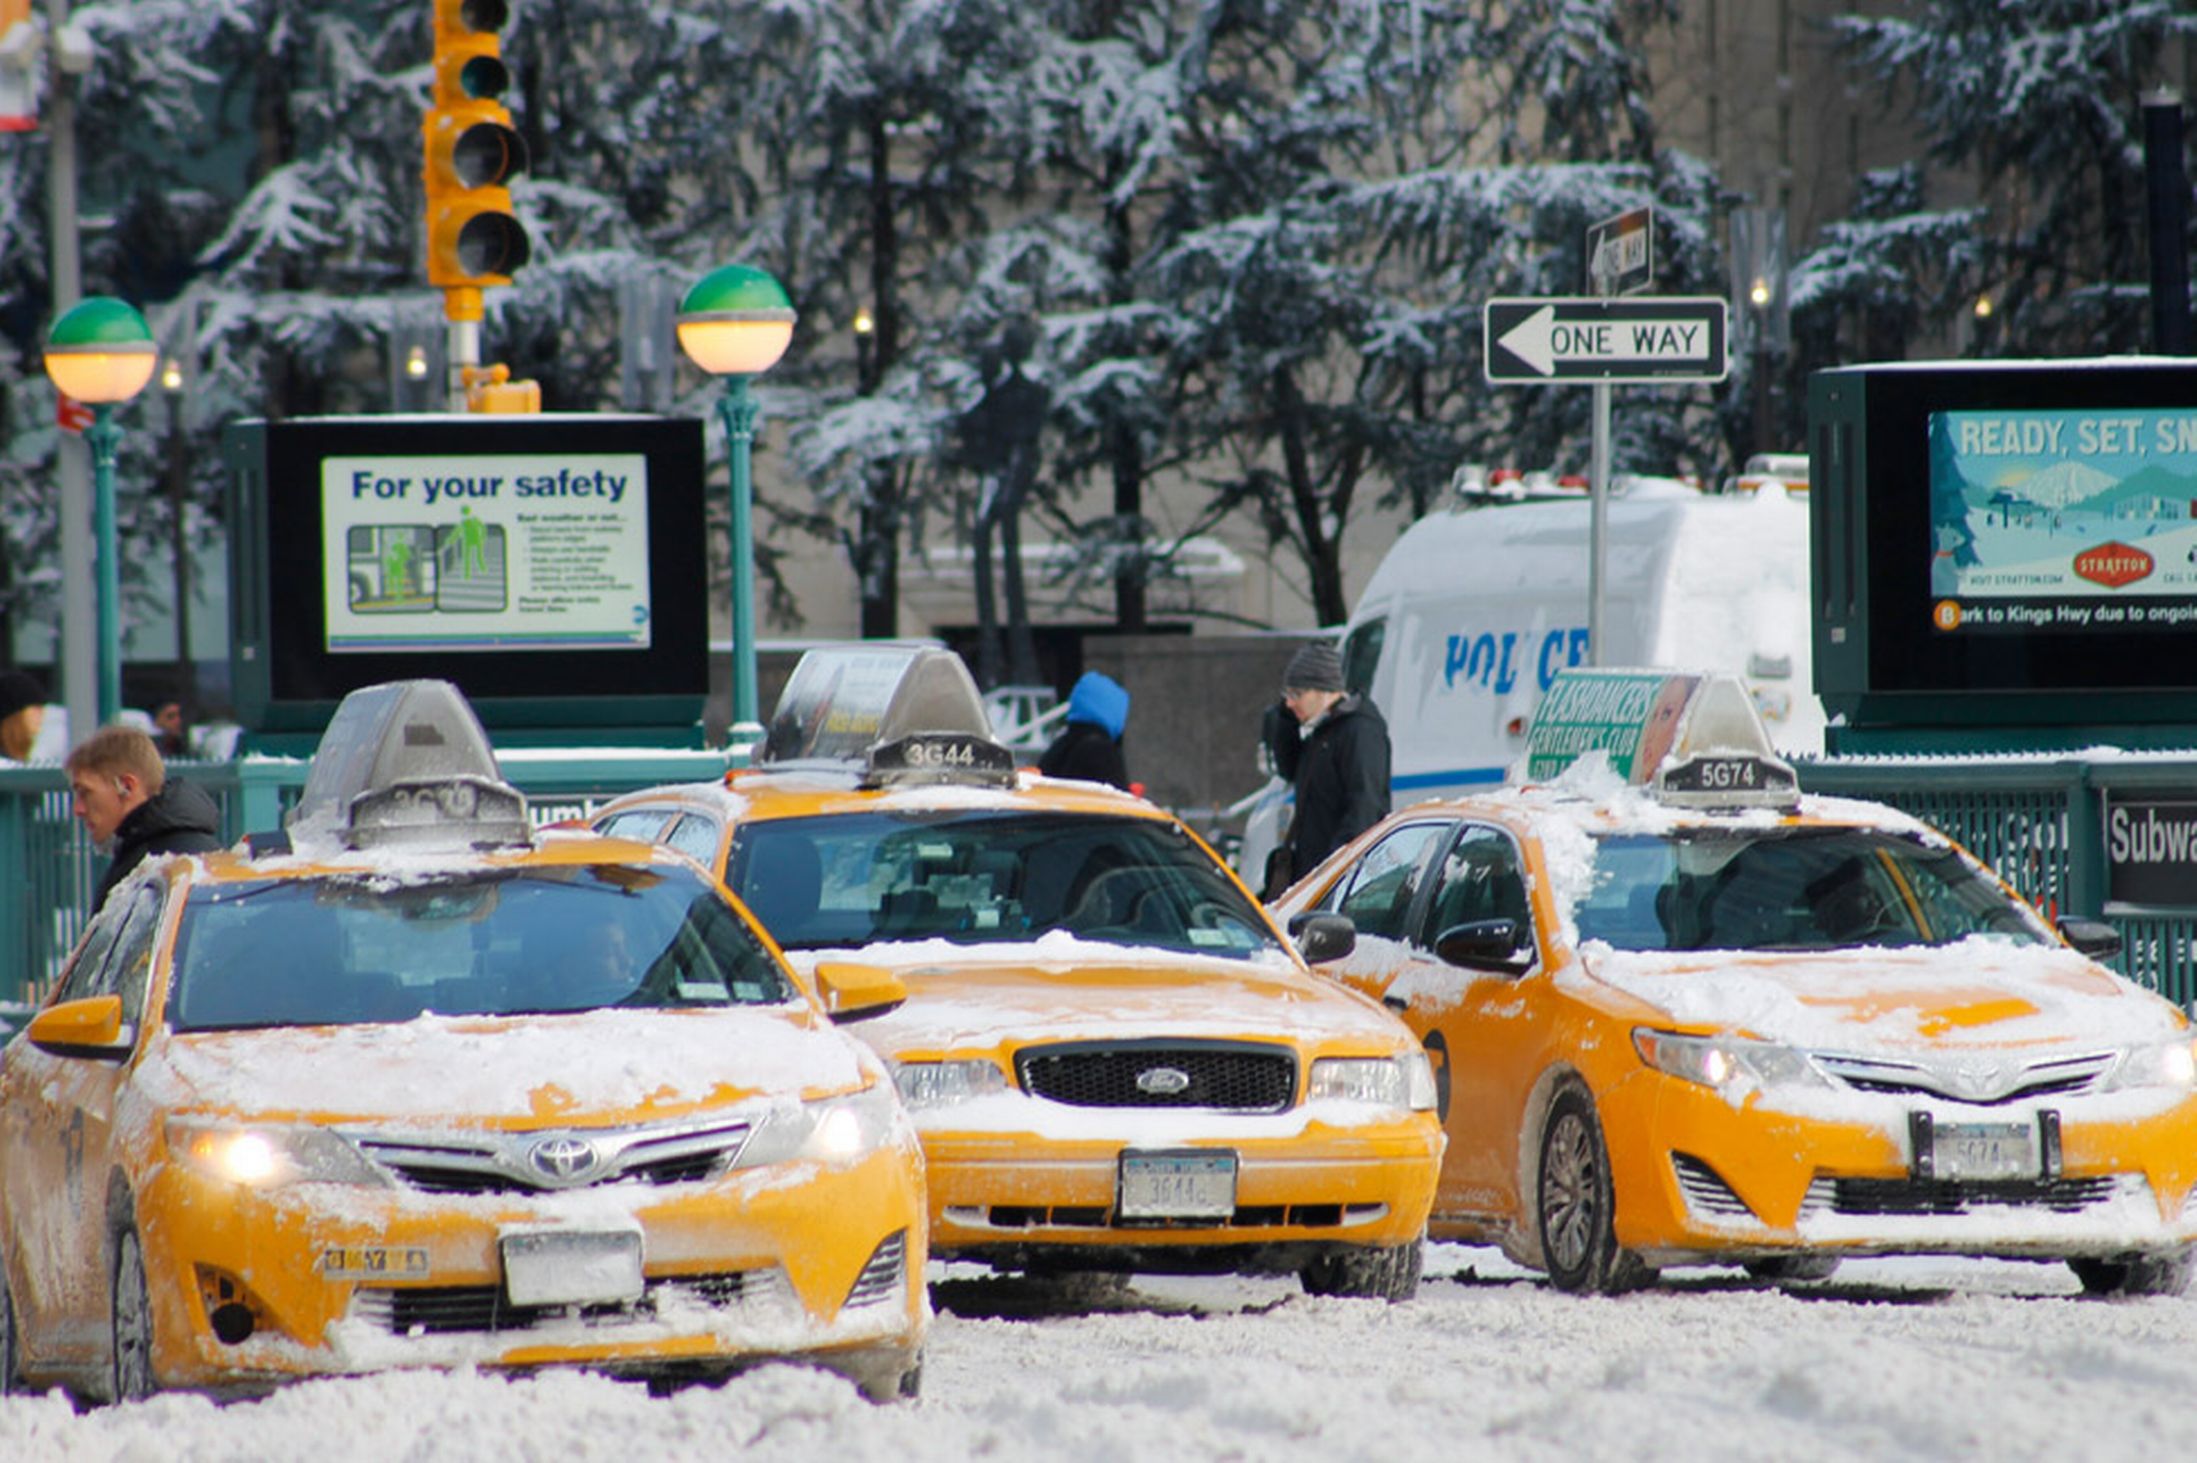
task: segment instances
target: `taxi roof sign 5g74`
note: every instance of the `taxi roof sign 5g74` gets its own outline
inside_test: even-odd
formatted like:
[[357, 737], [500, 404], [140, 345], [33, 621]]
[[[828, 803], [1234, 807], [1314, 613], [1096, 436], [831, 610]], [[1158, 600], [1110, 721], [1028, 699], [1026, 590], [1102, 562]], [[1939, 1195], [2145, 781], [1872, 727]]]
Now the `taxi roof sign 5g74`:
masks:
[[1551, 779], [1588, 752], [1604, 752], [1617, 774], [1672, 803], [1698, 807], [1790, 807], [1797, 798], [1797, 779], [1789, 763], [1777, 757], [1749, 691], [1737, 677], [1646, 669], [1570, 668], [1560, 672], [1538, 708], [1528, 737], [1526, 780]]

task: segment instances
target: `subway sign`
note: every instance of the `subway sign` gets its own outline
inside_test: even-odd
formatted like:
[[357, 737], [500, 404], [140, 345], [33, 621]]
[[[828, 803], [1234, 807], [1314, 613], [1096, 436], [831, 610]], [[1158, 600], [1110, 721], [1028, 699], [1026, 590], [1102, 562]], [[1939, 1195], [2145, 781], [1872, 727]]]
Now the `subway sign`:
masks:
[[2197, 794], [2144, 796], [2108, 792], [2105, 797], [2105, 829], [2107, 896], [2109, 903], [2141, 906], [2197, 908]]

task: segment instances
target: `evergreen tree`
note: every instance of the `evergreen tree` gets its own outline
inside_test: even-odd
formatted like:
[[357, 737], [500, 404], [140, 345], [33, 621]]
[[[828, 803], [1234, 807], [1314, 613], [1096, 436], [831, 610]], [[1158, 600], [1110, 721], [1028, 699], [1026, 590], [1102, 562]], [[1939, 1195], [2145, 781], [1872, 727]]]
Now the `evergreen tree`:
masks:
[[[2087, 355], [2140, 350], [2148, 337], [2141, 112], [2142, 94], [2163, 81], [2171, 42], [2197, 40], [2197, 16], [2183, 0], [1918, 0], [1904, 16], [1840, 16], [1834, 24], [1859, 71], [1910, 96], [1934, 163], [1973, 173], [1984, 189], [1982, 280], [1994, 298], [1998, 347], [2016, 355]], [[1940, 328], [1951, 329], [1960, 302], [1937, 299], [1927, 312]]]

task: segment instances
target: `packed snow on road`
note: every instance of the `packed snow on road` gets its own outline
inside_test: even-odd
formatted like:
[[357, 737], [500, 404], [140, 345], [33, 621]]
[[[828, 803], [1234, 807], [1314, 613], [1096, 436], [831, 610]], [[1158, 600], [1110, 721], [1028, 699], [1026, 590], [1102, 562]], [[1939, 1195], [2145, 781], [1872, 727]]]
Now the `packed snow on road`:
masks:
[[1669, 1272], [1656, 1290], [1612, 1299], [1563, 1296], [1487, 1249], [1434, 1245], [1421, 1297], [1405, 1306], [1305, 1297], [1294, 1280], [1141, 1278], [1125, 1289], [1050, 1287], [964, 1267], [932, 1267], [937, 1306], [920, 1401], [873, 1407], [841, 1379], [783, 1366], [665, 1395], [595, 1376], [414, 1372], [295, 1385], [261, 1401], [220, 1405], [184, 1395], [78, 1413], [61, 1394], [0, 1398], [0, 1458], [45, 1460], [424, 1459], [448, 1458], [901, 1460], [993, 1458], [1399, 1460], [1482, 1458], [2121, 1458], [2197, 1453], [2189, 1370], [2197, 1349], [2197, 1299], [2084, 1300], [2064, 1266], [1948, 1259], [1851, 1261], [1831, 1281], [1779, 1291], [1715, 1269]]

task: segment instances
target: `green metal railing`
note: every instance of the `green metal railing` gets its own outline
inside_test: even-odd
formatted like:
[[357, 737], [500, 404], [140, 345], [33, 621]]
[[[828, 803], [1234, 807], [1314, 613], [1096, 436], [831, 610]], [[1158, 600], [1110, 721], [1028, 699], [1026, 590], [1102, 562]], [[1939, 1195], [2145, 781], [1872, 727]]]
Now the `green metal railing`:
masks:
[[[89, 918], [89, 900], [107, 863], [71, 815], [67, 777], [58, 766], [0, 767], [0, 1003], [31, 998], [56, 975]], [[735, 759], [724, 751], [619, 749], [612, 751], [510, 751], [499, 754], [504, 776], [526, 794], [537, 824], [579, 817], [621, 793], [665, 783], [711, 780], [722, 776]], [[168, 775], [202, 786], [221, 810], [223, 836], [231, 841], [251, 832], [276, 830], [302, 790], [310, 764], [303, 759], [253, 757], [229, 763], [171, 762]]]
[[2109, 793], [2197, 795], [2197, 761], [2186, 756], [2128, 757], [2115, 755], [2094, 759], [2077, 756], [2050, 759], [1860, 758], [1798, 762], [1797, 771], [1805, 791], [1885, 802], [1937, 826], [1990, 865], [2049, 917], [2070, 914], [2104, 919], [2120, 930], [2125, 948], [2111, 963], [2133, 979], [2181, 1004], [2197, 999], [2197, 909], [2140, 909], [2108, 905], [2103, 809]]

